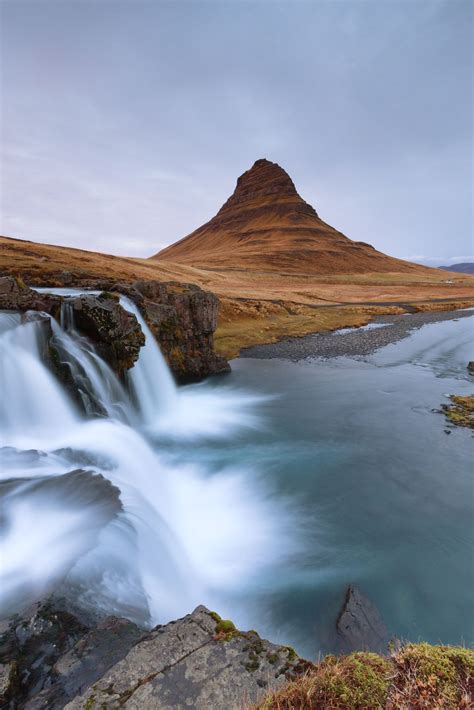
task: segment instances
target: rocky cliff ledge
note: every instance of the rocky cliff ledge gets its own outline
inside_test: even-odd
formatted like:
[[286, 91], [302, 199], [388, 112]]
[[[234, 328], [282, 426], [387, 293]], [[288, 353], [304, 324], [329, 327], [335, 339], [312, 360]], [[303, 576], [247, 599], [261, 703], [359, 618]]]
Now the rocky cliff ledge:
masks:
[[178, 382], [183, 383], [201, 380], [208, 375], [230, 371], [229, 365], [225, 359], [216, 355], [214, 350], [213, 337], [216, 329], [219, 309], [219, 298], [212, 293], [204, 291], [196, 285], [176, 282], [138, 281], [131, 285], [119, 284], [112, 285], [112, 291], [118, 291], [126, 295], [134, 301], [140, 310], [154, 335]]
[[[137, 361], [140, 348], [144, 343], [144, 337], [136, 317], [125, 310], [119, 303], [119, 294], [127, 295], [137, 305], [158, 342], [177, 381], [181, 383], [197, 381], [215, 373], [227, 372], [230, 368], [226, 360], [216, 355], [213, 344], [213, 337], [217, 322], [219, 300], [215, 295], [204, 291], [197, 286], [172, 282], [140, 281], [130, 284], [102, 280], [88, 283], [84, 288], [102, 291], [100, 295], [82, 295], [66, 299], [78, 329], [93, 342], [99, 353], [110, 365], [119, 377]], [[0, 310], [41, 311], [59, 318], [62, 305], [65, 301], [65, 297], [37, 292], [11, 276], [0, 277]]]
[[395, 644], [391, 652], [384, 655], [363, 651], [344, 656], [328, 656], [314, 663], [299, 658], [293, 649], [263, 641], [255, 631], [241, 632], [229, 621], [201, 606], [185, 617], [147, 631], [124, 619], [110, 616], [99, 621], [90, 619], [83, 611], [69, 608], [64, 600], [52, 599], [35, 605], [22, 614], [0, 624], [0, 707], [10, 710], [117, 710], [122, 707], [131, 710], [353, 710], [427, 710], [433, 708], [448, 710], [471, 710], [474, 706], [474, 651], [465, 648], [419, 644]]
[[0, 707], [56, 710], [60, 708], [87, 710], [121, 708], [164, 710], [182, 710], [241, 709], [245, 702], [256, 702], [269, 689], [277, 689], [287, 681], [301, 675], [311, 664], [302, 661], [291, 648], [276, 645], [261, 639], [255, 631], [239, 632], [230, 621], [224, 621], [216, 614], [201, 606], [183, 618], [147, 632], [124, 619], [109, 617], [97, 623], [83, 617], [80, 612], [70, 613], [61, 601], [55, 600], [35, 605], [21, 616], [4, 623], [0, 640]]

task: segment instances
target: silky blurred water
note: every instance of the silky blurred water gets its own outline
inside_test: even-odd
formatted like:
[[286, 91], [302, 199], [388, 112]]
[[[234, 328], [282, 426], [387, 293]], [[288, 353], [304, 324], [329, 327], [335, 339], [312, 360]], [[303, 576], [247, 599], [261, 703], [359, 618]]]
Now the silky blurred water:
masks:
[[[471, 429], [447, 429], [445, 416], [431, 411], [446, 402], [449, 393], [474, 393], [474, 379], [467, 374], [466, 363], [474, 358], [474, 317], [427, 325], [403, 341], [387, 347], [363, 361], [342, 358], [328, 361], [315, 360], [298, 363], [275, 360], [234, 360], [230, 381], [251, 391], [277, 395], [275, 399], [259, 408], [266, 424], [266, 432], [246, 435], [221, 452], [220, 460], [257, 461], [265, 478], [275, 487], [276, 495], [296, 497], [305, 523], [306, 550], [300, 559], [281, 567], [276, 576], [258, 590], [258, 612], [252, 622], [274, 639], [289, 642], [308, 655], [334, 650], [334, 623], [348, 584], [355, 584], [378, 605], [391, 634], [399, 638], [447, 643], [474, 642], [474, 570], [472, 550], [474, 538], [474, 439]], [[249, 594], [249, 605], [256, 602]], [[203, 459], [211, 455], [203, 450]]]
[[69, 394], [41, 363], [33, 325], [21, 326], [18, 318], [4, 313], [0, 320], [1, 385], [8, 396], [0, 409], [0, 480], [2, 545], [0, 572], [0, 615], [5, 615], [52, 591], [70, 595], [103, 613], [122, 614], [147, 625], [163, 623], [204, 603], [244, 628], [254, 628], [271, 640], [289, 644], [308, 657], [335, 649], [334, 624], [348, 584], [355, 584], [376, 603], [394, 637], [448, 643], [473, 642], [473, 436], [469, 429], [448, 429], [444, 415], [435, 412], [450, 393], [467, 394], [474, 390], [465, 366], [472, 354], [474, 317], [431, 324], [364, 360], [342, 358], [326, 361], [234, 360], [232, 374], [175, 390], [160, 354], [149, 347], [131, 383], [137, 408], [109, 371], [72, 331], [61, 335], [62, 348], [85, 369], [80, 384], [102, 404], [103, 416], [80, 413]]

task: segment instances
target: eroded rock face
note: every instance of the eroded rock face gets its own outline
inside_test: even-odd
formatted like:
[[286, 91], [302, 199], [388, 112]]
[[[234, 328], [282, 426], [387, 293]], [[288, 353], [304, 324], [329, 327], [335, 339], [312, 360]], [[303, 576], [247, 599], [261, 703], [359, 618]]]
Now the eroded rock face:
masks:
[[176, 282], [138, 281], [127, 292], [139, 307], [155, 337], [176, 379], [181, 383], [201, 380], [208, 375], [231, 371], [227, 361], [214, 353], [213, 337], [217, 324], [219, 300], [214, 294], [207, 292], [192, 284], [181, 284]]
[[292, 651], [262, 640], [255, 632], [218, 634], [216, 620], [205, 607], [200, 606], [191, 614], [177, 621], [155, 629], [131, 649], [129, 653], [97, 682], [66, 706], [70, 710], [125, 707], [130, 709], [181, 710], [191, 707], [197, 710], [208, 710], [212, 708], [240, 709], [245, 701], [253, 702], [263, 694], [266, 688], [278, 686], [284, 682], [285, 676], [298, 667], [299, 660]]
[[124, 707], [145, 710], [180, 710], [241, 709], [245, 703], [252, 703], [261, 697], [267, 689], [276, 687], [306, 671], [311, 664], [300, 659], [293, 650], [261, 639], [256, 632], [240, 632], [229, 622], [223, 622], [203, 606], [181, 619], [145, 632], [127, 620], [110, 617], [97, 623], [65, 611], [60, 602], [49, 601], [38, 605], [6, 625], [1, 644], [0, 686], [3, 693], [3, 701], [9, 703], [11, 708], [87, 710]]
[[121, 293], [132, 299], [141, 311], [157, 341], [177, 381], [181, 383], [198, 381], [214, 373], [228, 372], [230, 368], [226, 360], [216, 355], [213, 344], [213, 335], [217, 325], [219, 301], [216, 296], [193, 285], [174, 282], [138, 281], [132, 284], [117, 283], [110, 280], [88, 281], [87, 288], [96, 290], [108, 289], [98, 297], [90, 294], [66, 298], [37, 292], [19, 283], [13, 276], [0, 277], [0, 310], [42, 311], [59, 319], [62, 305], [66, 301], [71, 311], [77, 328], [92, 341], [100, 354], [120, 377], [136, 362], [145, 338], [135, 317], [122, 308], [115, 294]]
[[67, 299], [65, 308], [70, 308], [76, 328], [92, 341], [97, 351], [116, 373], [120, 377], [138, 360], [140, 349], [145, 342], [145, 337], [135, 316], [124, 309], [115, 296], [104, 292], [98, 296], [92, 295], [83, 295]]
[[355, 651], [372, 651], [386, 654], [389, 640], [388, 631], [378, 610], [372, 602], [360, 592], [358, 588], [351, 585], [347, 591], [345, 601], [336, 623], [341, 653], [349, 653]]
[[96, 680], [127, 653], [131, 645], [143, 636], [143, 632], [127, 620], [110, 617], [97, 624], [70, 613], [60, 601], [50, 600], [36, 605], [25, 611], [23, 615], [3, 624], [0, 640], [0, 707], [23, 708], [34, 710], [41, 708], [61, 708], [84, 687]]
[[4, 276], [0, 278], [0, 310], [35, 311], [43, 311], [55, 315], [59, 315], [60, 307], [62, 301], [61, 297], [52, 295], [39, 293], [30, 288], [12, 276]]

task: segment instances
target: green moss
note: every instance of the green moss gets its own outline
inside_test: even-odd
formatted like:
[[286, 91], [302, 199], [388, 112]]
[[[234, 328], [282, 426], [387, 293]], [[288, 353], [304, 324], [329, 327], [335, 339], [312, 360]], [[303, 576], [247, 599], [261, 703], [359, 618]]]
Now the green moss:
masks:
[[333, 710], [383, 710], [387, 708], [441, 708], [445, 710], [456, 710], [473, 707], [472, 700], [474, 693], [474, 651], [460, 647], [436, 646], [423, 643], [406, 645], [387, 658], [371, 653], [359, 652], [343, 657], [328, 656], [319, 664], [289, 683], [279, 691], [269, 693], [255, 708], [259, 710], [320, 710], [327, 708]]
[[453, 405], [443, 405], [442, 407], [446, 417], [455, 425], [470, 428], [474, 428], [474, 395], [464, 396], [453, 395], [449, 398], [453, 401]]
[[85, 706], [85, 710], [90, 710], [93, 708], [95, 701], [95, 695], [91, 695], [87, 700]]
[[231, 634], [238, 632], [233, 622], [229, 620], [220, 619], [216, 625], [216, 634], [226, 634], [233, 633]]
[[246, 663], [245, 667], [248, 672], [254, 672], [259, 669], [260, 665], [260, 663], [257, 657], [256, 656], [252, 658]]
[[474, 651], [465, 648], [445, 646], [432, 646], [426, 643], [419, 644], [409, 644], [402, 648], [393, 658], [397, 668], [397, 675], [394, 681], [393, 700], [396, 703], [400, 697], [410, 697], [412, 703], [416, 703], [418, 699], [424, 699], [426, 706], [441, 707], [447, 710], [456, 710], [460, 707], [469, 707], [462, 704], [465, 699], [469, 697], [474, 690], [470, 685], [474, 676]]
[[292, 662], [293, 661], [298, 657], [296, 651], [290, 646], [286, 646], [284, 647], [287, 652], [288, 658], [288, 660]]
[[392, 667], [389, 661], [375, 654], [367, 653], [356, 653], [340, 658], [330, 657], [308, 673], [290, 683], [281, 690], [270, 694], [257, 706], [259, 710], [318, 710], [324, 708], [335, 710], [384, 710]]
[[222, 619], [220, 615], [216, 612], [214, 611], [210, 611], [209, 614], [216, 622], [220, 622]]

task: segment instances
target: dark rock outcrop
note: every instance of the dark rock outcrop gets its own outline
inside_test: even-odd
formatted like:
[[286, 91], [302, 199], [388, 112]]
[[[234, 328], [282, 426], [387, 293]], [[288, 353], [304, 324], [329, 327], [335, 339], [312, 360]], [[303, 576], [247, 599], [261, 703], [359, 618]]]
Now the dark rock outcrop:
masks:
[[177, 381], [181, 383], [198, 381], [212, 374], [227, 372], [231, 369], [226, 360], [216, 355], [213, 343], [213, 335], [217, 325], [219, 301], [215, 295], [205, 291], [194, 285], [174, 282], [138, 281], [132, 284], [118, 283], [105, 279], [87, 282], [87, 288], [105, 291], [98, 296], [87, 294], [68, 298], [36, 292], [10, 276], [0, 277], [0, 310], [40, 311], [59, 318], [62, 304], [66, 301], [79, 331], [90, 339], [100, 354], [120, 377], [136, 362], [144, 337], [136, 317], [121, 306], [118, 300], [118, 293], [128, 296], [137, 305], [156, 339]]
[[39, 293], [31, 289], [19, 280], [11, 276], [2, 276], [0, 279], [0, 310], [16, 310], [22, 312], [30, 310], [33, 311], [43, 311], [55, 316], [59, 315], [62, 298], [54, 295]]
[[0, 695], [0, 707], [23, 708], [34, 710], [41, 708], [61, 708], [84, 687], [100, 678], [110, 667], [124, 656], [132, 645], [143, 636], [143, 632], [127, 620], [110, 617], [96, 624], [87, 618], [82, 618], [69, 612], [60, 600], [51, 600], [35, 605], [18, 617], [3, 625], [0, 643], [0, 686], [4, 696]]
[[92, 295], [83, 295], [67, 299], [66, 306], [71, 312], [76, 328], [92, 341], [98, 353], [111, 367], [120, 378], [138, 360], [140, 349], [145, 342], [145, 337], [135, 316], [124, 309], [120, 304], [117, 297], [105, 292], [98, 296]]
[[467, 367], [469, 374], [474, 375], [474, 361], [469, 361]]
[[155, 337], [176, 379], [181, 383], [197, 381], [211, 374], [227, 372], [231, 369], [226, 360], [216, 355], [213, 344], [213, 335], [217, 325], [219, 299], [214, 294], [204, 291], [195, 285], [172, 282], [163, 283], [156, 281], [137, 281], [126, 292], [136, 302]]
[[222, 620], [202, 606], [183, 618], [145, 633], [127, 620], [110, 617], [96, 624], [86, 617], [69, 613], [60, 602], [50, 601], [37, 605], [5, 626], [0, 648], [0, 687], [3, 693], [3, 702], [13, 709], [20, 708], [31, 710], [62, 708], [88, 710], [119, 707], [156, 710], [193, 708], [197, 710], [208, 710], [212, 708], [240, 709], [245, 702], [253, 702], [262, 697], [266, 689], [278, 687], [288, 679], [304, 673], [311, 664], [300, 659], [292, 649], [275, 645], [260, 638], [256, 632], [239, 632], [231, 622]]
[[353, 651], [372, 651], [386, 654], [389, 640], [389, 635], [379, 611], [371, 601], [360, 592], [357, 587], [350, 585], [347, 591], [344, 603], [337, 620], [337, 627], [340, 649], [342, 653], [349, 653]]

